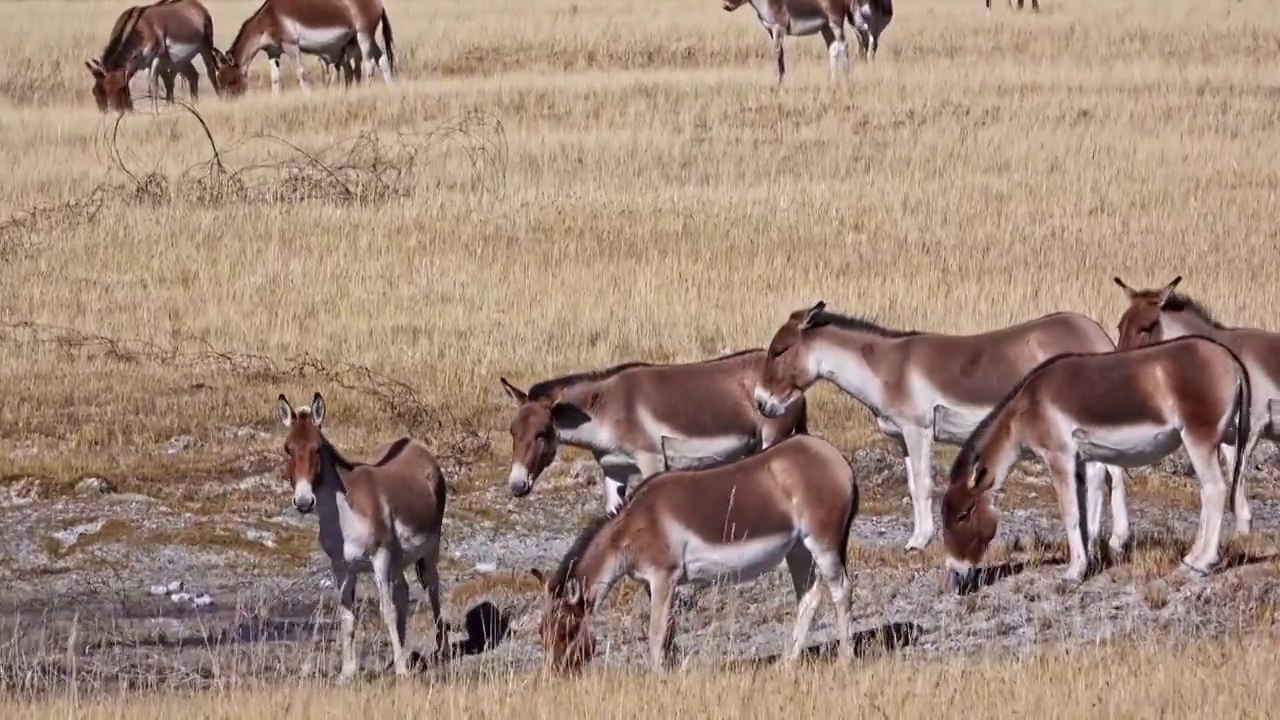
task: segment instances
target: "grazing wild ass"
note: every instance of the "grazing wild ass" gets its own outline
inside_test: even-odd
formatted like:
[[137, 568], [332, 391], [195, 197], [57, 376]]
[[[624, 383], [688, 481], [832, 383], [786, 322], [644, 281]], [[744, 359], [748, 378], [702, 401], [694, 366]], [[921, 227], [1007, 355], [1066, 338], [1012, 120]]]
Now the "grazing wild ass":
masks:
[[857, 510], [858, 490], [851, 466], [833, 445], [817, 437], [798, 434], [733, 463], [695, 470], [665, 472], [655, 476], [629, 496], [617, 515], [601, 515], [581, 532], [550, 579], [537, 569], [530, 571], [543, 585], [543, 613], [540, 628], [546, 663], [559, 672], [574, 672], [590, 661], [595, 649], [591, 629], [593, 614], [617, 582], [626, 576], [646, 584], [650, 598], [649, 647], [652, 666], [660, 670], [670, 656], [674, 632], [671, 609], [676, 585], [704, 587], [717, 582], [748, 583], [785, 561], [791, 577], [798, 604], [792, 644], [785, 661], [792, 662], [800, 655], [824, 590], [830, 595], [836, 610], [840, 657], [851, 657], [850, 584], [845, 561], [850, 527]]
[[847, 70], [848, 58], [844, 27], [846, 20], [853, 26], [868, 60], [873, 59], [880, 35], [893, 18], [892, 0], [723, 0], [722, 8], [727, 12], [732, 12], [749, 3], [756, 12], [759, 22], [768, 34], [774, 57], [777, 80], [781, 83], [785, 74], [785, 56], [782, 39], [787, 36], [801, 37], [821, 33], [828, 50], [831, 77], [835, 77], [841, 69]]
[[220, 88], [215, 71], [213, 23], [210, 13], [199, 0], [160, 0], [152, 5], [129, 7], [118, 16], [100, 58], [85, 62], [94, 80], [92, 92], [100, 111], [131, 112], [133, 105], [129, 82], [139, 70], [146, 69], [153, 102], [158, 104], [157, 81], [164, 80], [167, 102], [174, 102], [174, 78], [179, 72], [187, 81], [192, 102], [197, 101], [199, 75], [191, 61], [199, 55], [216, 93]]
[[[889, 330], [864, 319], [843, 316], [827, 311], [822, 301], [811, 308], [794, 311], [772, 337], [754, 395], [758, 409], [766, 417], [779, 417], [815, 383], [825, 378], [873, 412], [880, 430], [896, 442], [905, 462], [913, 512], [913, 532], [905, 548], [920, 551], [931, 542], [935, 533], [932, 509], [932, 442], [961, 446], [980, 421], [1027, 372], [1051, 356], [1063, 353], [1098, 353], [1114, 351], [1115, 345], [1100, 325], [1086, 316], [1068, 312], [1055, 313], [1005, 328], [974, 335], [957, 335]], [[1123, 494], [1123, 469], [1112, 467], [1112, 492]]]
[[294, 408], [282, 393], [277, 400], [277, 417], [289, 431], [285, 441], [286, 478], [294, 484], [294, 506], [300, 513], [319, 513], [319, 543], [331, 562], [341, 606], [342, 679], [350, 679], [359, 669], [354, 647], [355, 611], [355, 583], [358, 574], [372, 572], [379, 593], [380, 609], [391, 640], [396, 675], [408, 674], [408, 654], [405, 649], [409, 588], [402, 571], [412, 563], [435, 616], [437, 653], [445, 649], [446, 635], [441, 612], [438, 567], [442, 522], [446, 501], [446, 486], [441, 469], [425, 444], [405, 435], [376, 451], [373, 464], [347, 461], [321, 432], [326, 406], [318, 391], [309, 406]]
[[509, 482], [513, 497], [528, 496], [540, 474], [550, 465], [560, 444], [589, 450], [604, 472], [605, 511], [611, 513], [621, 505], [629, 483], [645, 480], [664, 468], [661, 437], [682, 438], [685, 448], [695, 441], [702, 447], [685, 460], [677, 459], [677, 465], [688, 470], [704, 462], [726, 462], [762, 449], [794, 433], [806, 433], [806, 407], [801, 403], [774, 419], [760, 417], [754, 408], [751, 390], [765, 351], [753, 349], [693, 363], [669, 364], [627, 363], [598, 371], [567, 375], [540, 382], [525, 392], [500, 377], [502, 387], [519, 408], [510, 426], [513, 461]]
[[[1248, 462], [1260, 438], [1280, 442], [1280, 429], [1270, 412], [1270, 401], [1280, 398], [1280, 334], [1259, 329], [1227, 327], [1216, 320], [1202, 305], [1174, 290], [1183, 278], [1179, 276], [1162, 288], [1139, 290], [1130, 287], [1117, 277], [1112, 280], [1125, 291], [1130, 303], [1117, 324], [1119, 349], [1130, 349], [1184, 336], [1202, 336], [1217, 341], [1231, 350], [1247, 368], [1251, 387], [1251, 433], [1242, 441], [1245, 460], [1241, 471], [1247, 476]], [[1251, 527], [1251, 515], [1246, 495], [1247, 480], [1242, 479], [1236, 487], [1236, 528], [1238, 533], [1249, 534]], [[1233, 437], [1220, 448], [1225, 466], [1233, 466], [1238, 446]]]
[[[1102, 482], [1087, 464], [1091, 461], [1130, 468], [1151, 465], [1184, 445], [1201, 485], [1201, 515], [1196, 540], [1182, 562], [1196, 572], [1207, 573], [1217, 561], [1227, 490], [1216, 449], [1226, 436], [1247, 436], [1250, 418], [1249, 376], [1245, 367], [1227, 347], [1206, 338], [1186, 337], [1141, 348], [1105, 354], [1061, 354], [1034, 369], [986, 416], [958, 453], [942, 503], [943, 533], [948, 565], [958, 588], [974, 584], [977, 565], [996, 532], [997, 518], [991, 494], [1001, 488], [1008, 470], [1023, 450], [1031, 450], [1050, 467], [1071, 555], [1064, 576], [1069, 581], [1082, 580], [1099, 537]], [[1113, 505], [1111, 547], [1118, 550], [1128, 538], [1127, 510]], [[1083, 528], [1077, 492], [1083, 482], [1087, 495]], [[1238, 483], [1242, 464], [1238, 459], [1232, 470], [1232, 484]]]
[[[394, 68], [394, 54], [392, 30], [383, 2], [379, 0], [267, 0], [243, 23], [227, 53], [221, 56], [218, 71], [219, 80], [232, 94], [241, 94], [248, 88], [245, 76], [249, 64], [259, 51], [266, 52], [269, 62], [273, 95], [279, 96], [281, 84], [279, 60], [282, 55], [287, 55], [296, 68], [297, 77], [303, 93], [310, 93], [310, 84], [302, 57], [303, 53], [320, 56], [336, 67], [343, 67], [349, 54], [347, 46], [354, 39], [363, 62], [362, 77], [372, 79], [374, 66], [378, 68], [387, 84], [391, 85]], [[380, 22], [386, 53], [377, 44], [374, 34]]]

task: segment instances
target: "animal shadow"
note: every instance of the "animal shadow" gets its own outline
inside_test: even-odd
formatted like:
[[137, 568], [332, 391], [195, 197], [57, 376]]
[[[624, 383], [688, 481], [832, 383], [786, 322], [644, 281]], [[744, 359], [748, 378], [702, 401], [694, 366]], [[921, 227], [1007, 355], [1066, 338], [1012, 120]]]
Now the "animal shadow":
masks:
[[[879, 649], [889, 652], [908, 647], [918, 641], [925, 631], [924, 626], [909, 622], [893, 622], [882, 626], [854, 633], [851, 639], [854, 656], [860, 658], [865, 657], [874, 650]], [[834, 661], [838, 656], [838, 640], [832, 640], [808, 646], [802, 650], [800, 658], [803, 662]], [[725, 670], [750, 669], [777, 665], [784, 657], [780, 653], [767, 656], [731, 661], [723, 665]]]
[[463, 625], [466, 635], [463, 640], [450, 642], [448, 647], [426, 655], [416, 652], [412, 653], [411, 660], [421, 668], [434, 664], [451, 661], [465, 656], [481, 654], [499, 646], [510, 635], [510, 614], [504, 612], [493, 603], [487, 600], [474, 606], [465, 613]]

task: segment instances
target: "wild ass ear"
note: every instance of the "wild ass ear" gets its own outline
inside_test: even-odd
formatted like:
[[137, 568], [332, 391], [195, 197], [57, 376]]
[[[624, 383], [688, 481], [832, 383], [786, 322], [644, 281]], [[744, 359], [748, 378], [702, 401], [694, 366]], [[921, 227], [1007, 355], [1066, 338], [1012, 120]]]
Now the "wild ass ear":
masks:
[[104, 72], [97, 60], [86, 60], [85, 65], [94, 77], [100, 79], [104, 76]]
[[531, 575], [535, 578], [546, 588], [547, 582], [544, 573], [540, 569], [536, 568], [531, 568], [529, 571]]
[[576, 605], [582, 601], [582, 591], [581, 586], [577, 579], [571, 578], [566, 581], [565, 588], [565, 598], [569, 604]]
[[1163, 307], [1168, 301], [1177, 285], [1182, 281], [1182, 276], [1177, 276], [1161, 290], [1159, 297], [1159, 306]]
[[504, 377], [500, 377], [500, 382], [508, 396], [512, 398], [517, 404], [522, 404], [528, 401], [528, 395], [507, 381]]
[[968, 488], [973, 492], [981, 487], [985, 491], [985, 481], [989, 474], [988, 468], [984, 465], [979, 464], [974, 467], [967, 484]]
[[281, 393], [278, 397], [276, 405], [276, 414], [281, 423], [286, 427], [290, 427], [296, 418], [296, 415], [292, 406], [287, 399], [285, 394]]
[[1138, 291], [1126, 284], [1120, 277], [1117, 276], [1113, 278], [1114, 283], [1120, 287], [1126, 294], [1130, 298], [1134, 297]]
[[325, 413], [325, 404], [322, 396], [318, 391], [314, 393], [311, 405], [312, 422], [318, 427], [322, 425]]
[[814, 305], [803, 315], [799, 324], [799, 330], [805, 330], [811, 328], [820, 320], [825, 308], [825, 301], [819, 301]]

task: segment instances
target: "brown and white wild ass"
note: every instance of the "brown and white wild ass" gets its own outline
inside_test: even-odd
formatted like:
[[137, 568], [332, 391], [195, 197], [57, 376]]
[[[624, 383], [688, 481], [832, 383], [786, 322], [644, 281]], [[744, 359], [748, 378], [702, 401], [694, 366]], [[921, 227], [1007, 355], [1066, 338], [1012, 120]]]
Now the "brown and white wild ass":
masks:
[[792, 646], [784, 658], [789, 662], [799, 657], [824, 590], [836, 608], [840, 657], [851, 657], [850, 584], [845, 558], [851, 523], [857, 511], [858, 490], [851, 466], [834, 446], [816, 436], [791, 436], [760, 452], [731, 463], [703, 469], [667, 472], [654, 476], [628, 497], [617, 515], [601, 515], [582, 531], [549, 579], [539, 569], [530, 571], [543, 583], [544, 607], [540, 627], [547, 665], [560, 672], [577, 672], [593, 656], [592, 617], [616, 583], [626, 576], [646, 584], [650, 598], [649, 647], [653, 668], [661, 669], [671, 654], [674, 631], [672, 604], [676, 585], [706, 586], [717, 582], [746, 583], [786, 561], [798, 603]]
[[438, 570], [442, 521], [446, 503], [446, 486], [441, 469], [425, 444], [407, 435], [379, 448], [372, 463], [353, 462], [344, 458], [321, 431], [326, 405], [317, 391], [310, 405], [294, 409], [283, 393], [277, 399], [277, 417], [289, 431], [285, 441], [286, 477], [294, 486], [293, 504], [300, 513], [317, 512], [319, 519], [319, 543], [331, 562], [341, 607], [342, 679], [350, 679], [359, 668], [354, 647], [356, 577], [361, 573], [372, 572], [379, 594], [380, 609], [391, 639], [395, 672], [405, 676], [409, 670], [405, 647], [409, 605], [409, 588], [402, 571], [413, 564], [436, 619], [436, 652], [446, 649], [445, 625], [442, 619]]
[[[1192, 335], [1210, 338], [1225, 345], [1243, 362], [1248, 371], [1252, 391], [1251, 404], [1251, 433], [1243, 442], [1243, 455], [1250, 459], [1259, 439], [1280, 441], [1280, 428], [1269, 412], [1271, 401], [1280, 397], [1280, 333], [1252, 328], [1228, 327], [1219, 322], [1200, 304], [1174, 290], [1183, 278], [1179, 276], [1162, 288], [1138, 290], [1129, 286], [1117, 277], [1112, 280], [1125, 291], [1129, 304], [1117, 324], [1119, 349], [1137, 348], [1164, 340]], [[1247, 498], [1248, 461], [1242, 464], [1242, 479], [1235, 488], [1236, 531], [1246, 535], [1251, 530], [1251, 514]], [[1233, 466], [1238, 447], [1233, 439], [1220, 448], [1225, 466]]]
[[677, 466], [688, 470], [704, 462], [725, 462], [766, 447], [796, 432], [807, 432], [805, 404], [801, 403], [775, 418], [762, 418], [754, 408], [751, 392], [765, 351], [752, 349], [698, 362], [674, 364], [627, 363], [598, 371], [567, 375], [539, 382], [525, 392], [500, 377], [502, 387], [519, 408], [510, 426], [513, 462], [509, 480], [512, 496], [523, 497], [531, 492], [537, 479], [553, 460], [560, 444], [589, 450], [604, 472], [605, 512], [613, 512], [621, 505], [628, 485], [648, 478], [664, 468], [661, 437], [681, 438], [685, 447], [699, 446], [688, 459], [674, 459]]
[[[247, 88], [245, 76], [249, 64], [259, 51], [266, 52], [269, 62], [273, 95], [279, 95], [281, 84], [279, 61], [281, 56], [287, 55], [296, 68], [297, 78], [304, 93], [310, 93], [310, 84], [302, 57], [304, 53], [324, 57], [331, 65], [342, 67], [345, 63], [348, 43], [354, 39], [363, 60], [362, 77], [372, 79], [375, 64], [389, 86], [392, 82], [394, 55], [392, 29], [382, 0], [267, 0], [243, 23], [227, 53], [221, 57], [218, 72], [220, 82], [233, 94], [243, 93]], [[375, 40], [375, 31], [381, 23], [385, 52]]]
[[[828, 380], [873, 412], [880, 430], [896, 442], [905, 462], [913, 512], [913, 532], [905, 548], [921, 550], [931, 542], [935, 532], [932, 508], [932, 443], [962, 445], [980, 421], [1027, 372], [1051, 356], [1066, 352], [1087, 353], [1113, 352], [1115, 345], [1100, 325], [1086, 316], [1068, 312], [1054, 313], [1001, 329], [973, 335], [958, 335], [890, 330], [860, 318], [843, 316], [826, 310], [824, 301], [792, 313], [772, 337], [755, 392], [756, 405], [765, 417], [779, 417], [818, 380]], [[1123, 470], [1115, 466], [1111, 470], [1113, 501], [1124, 505]]]
[[[1032, 9], [1037, 12], [1040, 10], [1039, 0], [1031, 0]], [[986, 11], [989, 15], [991, 11], [992, 0], [985, 0]], [[1017, 10], [1021, 11], [1024, 7], [1025, 0], [1017, 0]], [[1015, 0], [1008, 0], [1008, 7], [1013, 10]]]
[[[1085, 577], [1089, 551], [1095, 550], [1101, 513], [1101, 483], [1090, 477], [1083, 478], [1088, 491], [1083, 529], [1077, 493], [1088, 462], [1112, 464], [1130, 468], [1153, 464], [1184, 445], [1201, 484], [1201, 517], [1196, 539], [1182, 563], [1204, 574], [1217, 562], [1227, 489], [1216, 448], [1227, 437], [1248, 435], [1250, 415], [1249, 375], [1245, 367], [1227, 347], [1206, 338], [1186, 337], [1142, 348], [1103, 354], [1061, 354], [1042, 363], [1013, 388], [981, 423], [958, 453], [941, 506], [947, 563], [959, 588], [973, 584], [977, 565], [997, 530], [992, 492], [1000, 489], [1009, 469], [1024, 448], [1036, 453], [1050, 469], [1071, 554], [1064, 578], [1073, 582]], [[1111, 546], [1116, 550], [1128, 539], [1128, 516], [1113, 516]], [[1232, 470], [1232, 484], [1239, 481], [1242, 464], [1238, 459]]]
[[129, 7], [118, 16], [100, 57], [85, 63], [95, 81], [91, 92], [100, 111], [131, 111], [133, 106], [129, 83], [138, 70], [147, 70], [150, 90], [154, 103], [158, 102], [157, 82], [164, 81], [167, 102], [174, 102], [174, 79], [179, 72], [187, 81], [192, 102], [198, 99], [199, 75], [191, 61], [200, 55], [215, 93], [220, 89], [215, 71], [213, 23], [210, 13], [199, 0], [160, 0], [150, 5]]
[[760, 23], [768, 35], [774, 56], [777, 81], [781, 83], [785, 74], [785, 56], [782, 39], [787, 36], [801, 37], [821, 33], [828, 50], [831, 76], [835, 77], [840, 70], [847, 70], [848, 58], [844, 27], [846, 20], [853, 26], [868, 60], [873, 59], [880, 35], [893, 18], [892, 0], [723, 0], [722, 8], [727, 12], [731, 12], [746, 4], [753, 6]]

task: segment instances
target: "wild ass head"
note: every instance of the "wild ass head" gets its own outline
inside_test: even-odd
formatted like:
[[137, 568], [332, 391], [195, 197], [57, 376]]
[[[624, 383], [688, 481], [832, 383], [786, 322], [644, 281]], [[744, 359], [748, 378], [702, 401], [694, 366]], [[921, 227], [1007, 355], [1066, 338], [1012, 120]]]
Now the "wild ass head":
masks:
[[211, 48], [214, 61], [214, 76], [217, 81], [217, 93], [224, 98], [238, 97], [248, 90], [248, 84], [245, 72], [230, 55], [216, 48]]
[[286, 459], [285, 478], [294, 485], [294, 506], [301, 513], [308, 513], [314, 509], [316, 503], [315, 488], [318, 483], [321, 469], [320, 452], [324, 442], [321, 432], [325, 411], [324, 401], [320, 393], [316, 392], [309, 407], [294, 408], [282, 392], [278, 397], [276, 410], [278, 418], [288, 430], [284, 445]]
[[997, 520], [990, 496], [999, 470], [991, 467], [973, 448], [962, 448], [951, 470], [950, 481], [941, 501], [941, 510], [946, 561], [954, 584], [959, 589], [972, 583], [976, 573], [976, 569], [997, 531]]
[[768, 346], [754, 394], [755, 405], [761, 414], [769, 418], [781, 417], [790, 405], [818, 380], [818, 370], [813, 359], [813, 340], [806, 336], [806, 330], [822, 325], [825, 302], [819, 301], [813, 307], [792, 312], [787, 320], [775, 333]]
[[572, 577], [566, 578], [557, 586], [539, 570], [535, 568], [529, 571], [542, 584], [543, 610], [539, 631], [545, 654], [544, 665], [559, 673], [577, 673], [590, 661], [595, 652], [595, 644], [590, 625], [590, 610], [579, 581]]
[[723, 0], [722, 5], [723, 9], [727, 12], [731, 12], [737, 9], [743, 5], [748, 4], [751, 0]]
[[524, 497], [532, 491], [535, 481], [554, 459], [558, 448], [560, 430], [578, 427], [590, 419], [582, 410], [555, 397], [533, 397], [511, 384], [504, 377], [499, 379], [506, 393], [518, 406], [517, 413], [509, 428], [512, 439], [512, 466], [509, 478], [510, 489], [513, 497]]
[[1174, 290], [1182, 278], [1178, 276], [1162, 288], [1151, 290], [1140, 290], [1130, 287], [1118, 277], [1113, 278], [1114, 282], [1126, 292], [1130, 305], [1123, 313], [1117, 326], [1118, 339], [1117, 350], [1125, 350], [1159, 342], [1165, 339], [1165, 331], [1162, 323], [1163, 311], [1172, 296]]
[[108, 70], [103, 68], [99, 60], [95, 59], [84, 62], [93, 77], [92, 95], [99, 110], [104, 113], [111, 111], [121, 113], [133, 110], [133, 105], [128, 78], [124, 69], [118, 69]]

